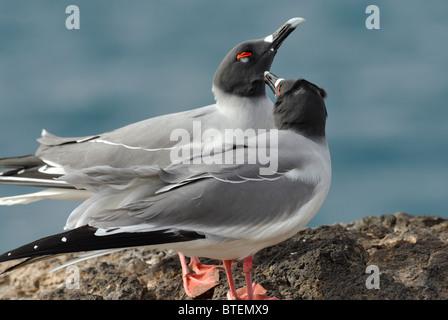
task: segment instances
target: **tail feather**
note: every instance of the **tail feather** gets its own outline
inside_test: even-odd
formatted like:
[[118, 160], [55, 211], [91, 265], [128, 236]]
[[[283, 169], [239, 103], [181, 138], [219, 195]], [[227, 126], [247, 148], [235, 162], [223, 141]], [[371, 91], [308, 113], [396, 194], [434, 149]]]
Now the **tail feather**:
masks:
[[50, 271], [50, 272], [54, 272], [61, 269], [71, 265], [73, 265], [86, 260], [99, 257], [128, 249], [126, 248], [117, 248], [119, 249], [114, 249], [98, 250], [79, 254], [76, 258], [70, 260], [58, 266], [51, 270]]
[[46, 163], [39, 158], [33, 155], [26, 155], [24, 156], [13, 157], [1, 158], [0, 161], [0, 168], [28, 168], [42, 166], [46, 164]]
[[88, 191], [84, 190], [55, 188], [45, 189], [45, 190], [33, 193], [26, 194], [0, 198], [0, 205], [10, 206], [20, 204], [27, 204], [38, 201], [46, 199], [61, 200], [85, 200], [89, 198], [92, 194]]
[[0, 168], [6, 168], [11, 169], [0, 172], [0, 184], [17, 185], [26, 186], [45, 187], [49, 188], [53, 187], [66, 188], [74, 188], [63, 181], [55, 180], [65, 174], [63, 168], [49, 165], [39, 158], [33, 155], [28, 155], [26, 156], [4, 158], [0, 159]]
[[21, 186], [28, 186], [37, 187], [52, 188], [56, 187], [59, 188], [66, 188], [73, 189], [73, 187], [64, 181], [54, 180], [47, 177], [41, 179], [39, 178], [32, 178], [24, 176], [20, 176], [20, 172], [19, 175], [7, 176], [0, 174], [0, 184], [14, 185]]
[[133, 232], [113, 233], [99, 236], [95, 234], [98, 229], [90, 226], [83, 226], [78, 228], [40, 239], [13, 250], [0, 255], [0, 262], [3, 262], [17, 259], [28, 258], [28, 259], [4, 271], [4, 273], [31, 263], [52, 257], [53, 256], [59, 254], [75, 252], [123, 248], [152, 245], [159, 245], [176, 242], [182, 242], [205, 238], [205, 236], [192, 231], [170, 230], [161, 230], [146, 232]]

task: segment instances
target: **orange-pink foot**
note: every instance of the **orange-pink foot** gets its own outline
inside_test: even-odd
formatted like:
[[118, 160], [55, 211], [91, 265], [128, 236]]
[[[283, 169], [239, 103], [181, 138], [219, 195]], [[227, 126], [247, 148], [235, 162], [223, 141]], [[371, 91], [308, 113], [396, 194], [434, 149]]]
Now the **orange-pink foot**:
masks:
[[190, 273], [187, 266], [184, 255], [179, 252], [179, 255], [182, 267], [183, 281], [184, 289], [187, 295], [194, 298], [201, 295], [209, 290], [219, 284], [219, 270], [216, 268], [219, 266], [211, 266], [205, 265], [199, 262], [198, 258], [192, 256], [191, 260], [190, 265], [195, 273]]
[[209, 272], [205, 272], [202, 274], [192, 274], [190, 273], [183, 276], [184, 288], [187, 295], [194, 298], [203, 294], [219, 284], [219, 271], [210, 269]]
[[[261, 285], [257, 284], [253, 283], [255, 284], [252, 284], [253, 290], [253, 299], [256, 300], [278, 300], [280, 299], [274, 297], [270, 297], [266, 295], [267, 291]], [[237, 296], [232, 295], [231, 291], [230, 290], [227, 294], [227, 298], [230, 300], [249, 300], [249, 296], [248, 291], [246, 286], [242, 288], [236, 290]]]

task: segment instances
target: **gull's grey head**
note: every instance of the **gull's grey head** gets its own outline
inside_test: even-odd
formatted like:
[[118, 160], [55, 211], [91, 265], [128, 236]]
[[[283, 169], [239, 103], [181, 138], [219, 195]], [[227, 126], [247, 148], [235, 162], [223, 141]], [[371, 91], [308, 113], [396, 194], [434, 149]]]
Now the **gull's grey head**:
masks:
[[223, 91], [230, 94], [239, 96], [250, 97], [261, 96], [265, 94], [265, 88], [263, 75], [265, 70], [269, 70], [279, 47], [292, 31], [301, 23], [306, 20], [302, 18], [292, 18], [282, 25], [278, 30], [264, 38], [256, 40], [252, 40], [241, 43], [234, 47], [226, 56], [221, 63], [216, 72], [213, 79], [213, 85]]
[[276, 96], [276, 100], [274, 106], [274, 119], [276, 127], [280, 130], [292, 130], [311, 138], [321, 138], [325, 137], [325, 128], [327, 115], [327, 111], [324, 100], [327, 95], [325, 90], [306, 80], [302, 79], [291, 79], [287, 80], [280, 78], [268, 71], [264, 73], [266, 82]]

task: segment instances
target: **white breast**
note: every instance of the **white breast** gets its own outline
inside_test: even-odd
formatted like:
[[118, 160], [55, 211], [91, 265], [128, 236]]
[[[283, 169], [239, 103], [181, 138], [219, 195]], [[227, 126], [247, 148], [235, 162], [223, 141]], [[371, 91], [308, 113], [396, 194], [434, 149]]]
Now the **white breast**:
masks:
[[240, 97], [224, 93], [219, 89], [213, 86], [212, 90], [214, 93], [216, 101], [216, 106], [221, 114], [222, 119], [227, 119], [226, 124], [230, 129], [235, 128], [245, 129], [249, 128], [256, 129], [269, 129], [274, 128], [273, 113], [273, 102], [265, 95], [261, 97], [254, 98]]

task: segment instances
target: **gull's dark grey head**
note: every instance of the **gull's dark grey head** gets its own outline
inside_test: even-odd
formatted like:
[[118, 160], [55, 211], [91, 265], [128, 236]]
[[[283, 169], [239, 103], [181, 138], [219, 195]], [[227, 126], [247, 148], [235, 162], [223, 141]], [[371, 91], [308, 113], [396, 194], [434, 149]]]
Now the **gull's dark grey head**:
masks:
[[264, 76], [264, 70], [269, 70], [279, 47], [292, 31], [301, 23], [306, 20], [302, 18], [291, 18], [276, 31], [272, 34], [262, 39], [247, 41], [239, 44], [230, 51], [222, 61], [215, 74], [213, 80], [213, 86], [226, 93], [239, 96], [250, 97], [260, 96], [265, 94]]
[[276, 76], [270, 72], [265, 71], [265, 81], [275, 94], [276, 98], [274, 106], [274, 120], [276, 127], [280, 130], [292, 130], [311, 138], [321, 138], [325, 137], [325, 128], [327, 115], [327, 111], [324, 100], [327, 95], [325, 90], [306, 80], [302, 79], [285, 80]]

